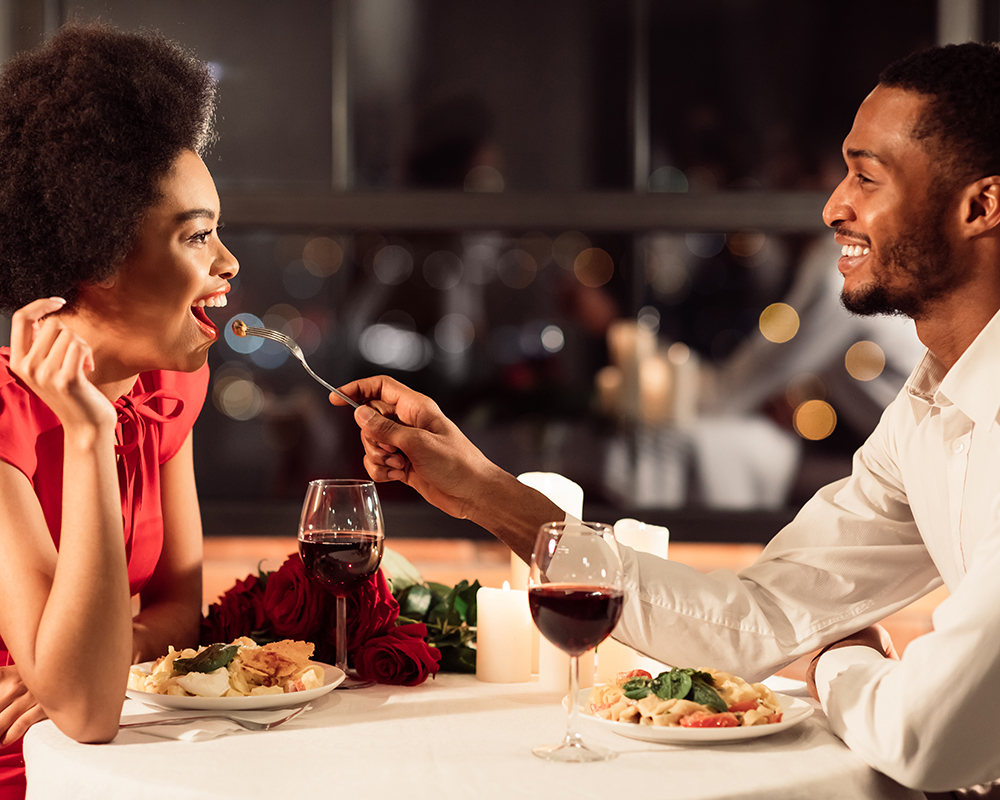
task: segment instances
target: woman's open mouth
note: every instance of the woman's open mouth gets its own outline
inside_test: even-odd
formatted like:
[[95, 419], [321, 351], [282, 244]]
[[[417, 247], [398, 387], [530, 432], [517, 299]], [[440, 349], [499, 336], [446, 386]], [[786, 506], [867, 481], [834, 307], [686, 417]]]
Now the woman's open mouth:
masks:
[[223, 291], [198, 300], [191, 307], [191, 312], [199, 326], [208, 337], [212, 339], [217, 339], [219, 334], [218, 327], [208, 318], [205, 307], [220, 308], [225, 307], [228, 303], [226, 295]]

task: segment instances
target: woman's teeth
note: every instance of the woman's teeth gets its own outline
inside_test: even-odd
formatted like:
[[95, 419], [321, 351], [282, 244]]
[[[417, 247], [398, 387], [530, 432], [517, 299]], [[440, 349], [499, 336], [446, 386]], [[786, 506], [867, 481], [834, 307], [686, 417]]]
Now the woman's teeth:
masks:
[[842, 245], [842, 255], [846, 257], [856, 257], [869, 254], [870, 248], [858, 245]]
[[207, 307], [224, 307], [228, 304], [227, 296], [223, 294], [196, 301], [192, 306], [200, 308]]

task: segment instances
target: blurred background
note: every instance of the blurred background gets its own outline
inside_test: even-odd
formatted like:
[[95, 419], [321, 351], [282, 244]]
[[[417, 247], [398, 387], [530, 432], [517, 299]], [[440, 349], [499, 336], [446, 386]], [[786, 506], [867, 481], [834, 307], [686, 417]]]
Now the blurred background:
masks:
[[[587, 516], [612, 520], [631, 516], [670, 526], [681, 540], [765, 542], [818, 486], [848, 474], [852, 455], [923, 352], [908, 320], [853, 319], [839, 305], [838, 249], [820, 220], [824, 200], [845, 172], [839, 150], [858, 106], [889, 61], [936, 43], [999, 38], [998, 0], [704, 0], [489, 0], [199, 0], [0, 0], [0, 60], [35, 44], [66, 20], [104, 20], [126, 29], [157, 28], [208, 61], [219, 81], [218, 142], [206, 160], [220, 189], [225, 242], [242, 264], [227, 309], [211, 313], [227, 336], [211, 351], [211, 394], [194, 432], [197, 464], [207, 534], [293, 534], [306, 481], [318, 477], [362, 477], [362, 452], [350, 411], [328, 405], [325, 393], [280, 346], [228, 334], [233, 317], [287, 332], [300, 344], [314, 370], [334, 384], [386, 372], [434, 398], [488, 456], [512, 473], [540, 470], [563, 473], [585, 488]], [[393, 536], [482, 537], [476, 526], [438, 514], [405, 486], [381, 488]]]

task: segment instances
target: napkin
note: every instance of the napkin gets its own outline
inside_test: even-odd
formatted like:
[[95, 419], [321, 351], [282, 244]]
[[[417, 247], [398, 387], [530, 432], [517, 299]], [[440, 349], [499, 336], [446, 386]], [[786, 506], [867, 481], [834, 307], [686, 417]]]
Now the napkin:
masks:
[[[183, 722], [179, 720], [213, 712], [196, 710], [159, 711], [152, 713], [122, 715], [121, 722], [130, 724], [148, 722], [156, 722], [160, 724], [127, 728], [125, 732], [132, 731], [162, 738], [193, 742], [208, 740], [239, 732], [250, 733], [237, 723], [223, 717]], [[256, 711], [225, 711], [225, 717], [263, 723], [267, 723], [279, 720], [291, 713], [291, 708], [279, 708], [270, 710]], [[175, 717], [179, 721], [175, 724], [167, 724], [161, 721]]]

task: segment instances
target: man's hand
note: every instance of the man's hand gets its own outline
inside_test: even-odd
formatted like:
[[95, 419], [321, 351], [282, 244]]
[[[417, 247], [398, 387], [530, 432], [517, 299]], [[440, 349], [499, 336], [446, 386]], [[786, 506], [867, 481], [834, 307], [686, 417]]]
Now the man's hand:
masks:
[[884, 657], [899, 661], [899, 656], [894, 647], [891, 638], [886, 630], [880, 625], [874, 624], [842, 639], [824, 648], [813, 658], [807, 671], [806, 680], [808, 691], [814, 699], [819, 700], [818, 694], [815, 683], [815, 674], [819, 658], [830, 650], [851, 646], [866, 646], [876, 650]]
[[8, 745], [21, 738], [30, 726], [48, 717], [32, 696], [22, 681], [16, 666], [0, 666], [0, 747]]
[[[381, 376], [355, 381], [340, 389], [363, 405], [354, 411], [365, 451], [364, 465], [372, 479], [379, 482], [398, 480], [414, 488], [429, 502], [454, 517], [468, 518], [480, 494], [487, 490], [489, 479], [502, 472], [479, 451], [450, 419], [444, 415], [433, 400], [388, 377]], [[345, 401], [331, 393], [330, 400], [334, 405], [346, 405]]]

